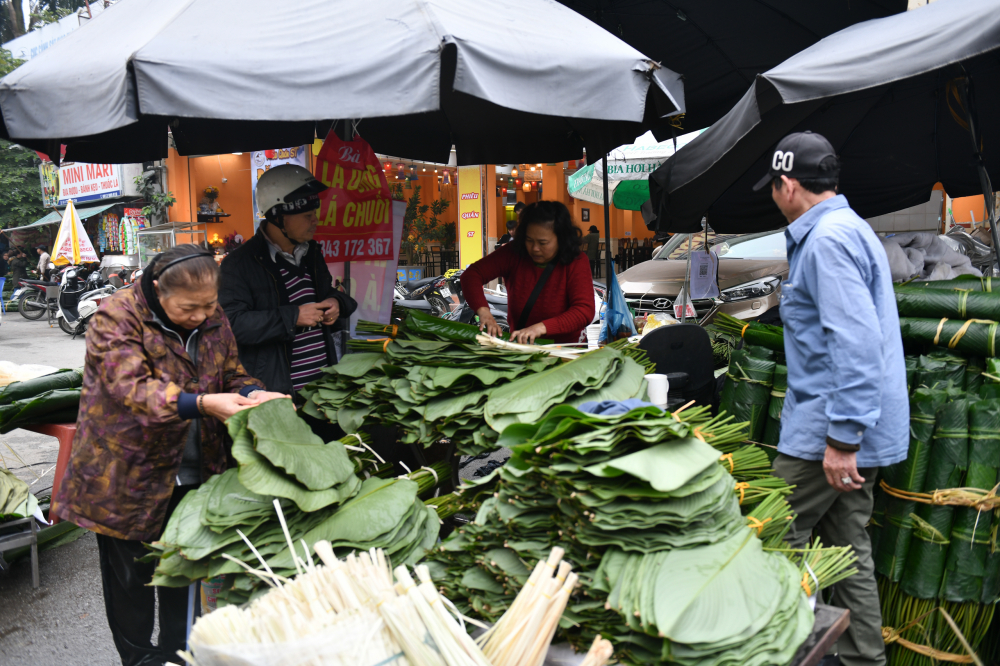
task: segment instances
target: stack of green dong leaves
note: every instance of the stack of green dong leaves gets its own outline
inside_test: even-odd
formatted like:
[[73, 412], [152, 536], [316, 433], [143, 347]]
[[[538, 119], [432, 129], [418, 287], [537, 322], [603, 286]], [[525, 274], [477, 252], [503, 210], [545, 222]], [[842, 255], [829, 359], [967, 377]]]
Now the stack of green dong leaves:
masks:
[[227, 422], [238, 467], [215, 476], [183, 498], [169, 520], [161, 540], [151, 545], [150, 559], [158, 561], [153, 585], [185, 586], [196, 580], [227, 574], [226, 586], [220, 596], [224, 603], [242, 603], [267, 587], [226, 554], [257, 570], [262, 568], [256, 556], [238, 532], [245, 534], [276, 575], [294, 576], [295, 564], [273, 502], [277, 499], [293, 542], [300, 552], [303, 539], [311, 552], [313, 543], [324, 539], [343, 552], [381, 547], [397, 564], [414, 563], [436, 542], [440, 526], [436, 513], [417, 498], [421, 483], [426, 490], [433, 475], [423, 471], [410, 475], [421, 480], [387, 479], [371, 476], [362, 482], [358, 472], [385, 474], [391, 467], [367, 467], [361, 458], [351, 459], [345, 446], [359, 443], [355, 436], [324, 444], [296, 414], [291, 400], [275, 400], [236, 414]]
[[527, 353], [483, 347], [475, 339], [478, 327], [433, 318], [418, 313], [410, 315], [395, 339], [353, 344], [361, 353], [348, 354], [339, 364], [326, 369], [324, 376], [303, 389], [306, 413], [321, 419], [337, 422], [346, 432], [355, 432], [365, 423], [375, 422], [398, 426], [402, 442], [427, 447], [445, 438], [455, 442], [460, 453], [472, 456], [495, 449], [498, 432], [508, 423], [539, 418], [553, 404], [577, 404], [586, 400], [624, 399], [636, 396], [643, 390], [642, 377], [645, 372], [641, 351], [612, 345], [569, 362], [545, 353]]
[[772, 398], [771, 394], [773, 381], [777, 364], [775, 359], [777, 352], [763, 347], [746, 345], [742, 349], [732, 352], [727, 377], [720, 399], [720, 408], [740, 420], [749, 422], [748, 440], [758, 442], [762, 441]]
[[[614, 642], [621, 663], [787, 663], [810, 631], [813, 619], [802, 586], [802, 571], [786, 557], [763, 550], [762, 545], [779, 545], [790, 526], [791, 512], [784, 497], [791, 489], [771, 475], [766, 455], [755, 446], [742, 446], [746, 424], [733, 424], [731, 416], [712, 419], [706, 408], [689, 409], [674, 415], [649, 406], [620, 415], [600, 418], [568, 406], [557, 406], [535, 423], [516, 423], [505, 428], [498, 443], [514, 451], [510, 462], [495, 473], [494, 495], [482, 503], [474, 522], [457, 530], [429, 557], [434, 579], [460, 609], [493, 621], [502, 614], [534, 565], [554, 545], [564, 547], [583, 583], [564, 614], [560, 635], [585, 650], [598, 632]], [[828, 584], [851, 564], [843, 551], [836, 551], [841, 563], [821, 583]], [[485, 478], [472, 492], [493, 481]]]
[[[778, 445], [780, 437], [780, 423], [787, 387], [787, 366], [778, 363], [775, 367], [767, 415], [767, 419], [763, 434], [762, 443], [775, 447]], [[775, 451], [776, 456], [776, 449], [769, 449]]]
[[0, 390], [0, 434], [5, 434], [17, 428], [32, 425], [51, 423], [75, 423], [78, 415], [82, 381], [82, 370], [60, 370], [53, 373], [28, 380], [12, 383]]
[[[993, 511], [973, 507], [921, 502], [893, 492], [920, 493], [926, 498], [950, 489], [978, 489], [980, 497], [1000, 482], [1000, 403], [992, 396], [990, 385], [979, 386], [983, 377], [979, 365], [990, 365], [973, 358], [968, 360], [948, 352], [933, 352], [907, 363], [914, 389], [910, 400], [911, 436], [907, 460], [882, 471], [883, 482], [893, 490], [879, 495], [873, 520], [873, 548], [885, 626], [900, 630], [903, 639], [941, 651], [962, 654], [964, 650], [951, 627], [937, 617], [909, 626], [922, 615], [941, 605], [955, 618], [964, 636], [976, 650], [986, 638], [996, 601], [1000, 598], [1000, 552], [996, 544], [997, 520]], [[897, 643], [888, 648], [889, 664], [930, 664], [934, 661]]]

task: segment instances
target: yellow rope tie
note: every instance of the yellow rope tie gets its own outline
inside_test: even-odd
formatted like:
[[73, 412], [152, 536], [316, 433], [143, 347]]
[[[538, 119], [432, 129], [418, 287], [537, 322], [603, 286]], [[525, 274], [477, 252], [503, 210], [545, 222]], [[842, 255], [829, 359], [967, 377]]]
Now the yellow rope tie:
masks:
[[744, 501], [745, 495], [745, 490], [749, 489], [750, 485], [748, 482], [738, 482], [735, 486], [735, 490], [739, 492], [739, 504], [742, 505]]
[[973, 323], [988, 324], [995, 324], [997, 323], [990, 320], [974, 319], [968, 319], [951, 339], [948, 344], [948, 349], [954, 349]]
[[939, 323], [937, 329], [936, 334], [933, 340], [933, 345], [938, 345], [939, 343], [941, 333], [944, 325], [948, 320], [947, 318], [942, 318]]
[[762, 534], [765, 525], [773, 519], [771, 517], [767, 518], [762, 521], [752, 516], [747, 516], [748, 526], [752, 529], [756, 529], [758, 532], [758, 536]]
[[972, 656], [956, 654], [941, 651], [934, 648], [909, 641], [900, 637], [900, 633], [891, 627], [882, 627], [882, 634], [883, 640], [886, 645], [895, 643], [911, 651], [934, 660], [953, 663], [966, 664], [974, 663]]
[[734, 461], [732, 452], [727, 454], [720, 455], [720, 461], [728, 461], [730, 468], [730, 473], [734, 473]]
[[742, 328], [741, 333], [741, 338], [744, 336], [745, 332], [749, 327], [751, 325], [748, 323]]
[[879, 483], [886, 494], [899, 499], [927, 504], [943, 506], [956, 506], [973, 508], [983, 511], [990, 511], [1000, 506], [1000, 497], [998, 493], [1000, 489], [1000, 483], [988, 491], [975, 488], [963, 488], [941, 489], [936, 490], [932, 493], [920, 493], [904, 491], [892, 487], [883, 480]]
[[[704, 436], [701, 431], [697, 428], [692, 430], [692, 435], [697, 439], [703, 442], [707, 443]], [[707, 436], [711, 437], [714, 436], [710, 434]]]
[[389, 344], [392, 341], [391, 338], [386, 338], [383, 347], [383, 352], [386, 352]]
[[809, 572], [804, 572], [800, 585], [806, 593], [807, 597], [811, 597], [813, 593], [809, 585]]
[[967, 301], [969, 296], [969, 291], [965, 290], [960, 292], [959, 297], [958, 310], [959, 308], [959, 314], [961, 318], [965, 318], [966, 316]]

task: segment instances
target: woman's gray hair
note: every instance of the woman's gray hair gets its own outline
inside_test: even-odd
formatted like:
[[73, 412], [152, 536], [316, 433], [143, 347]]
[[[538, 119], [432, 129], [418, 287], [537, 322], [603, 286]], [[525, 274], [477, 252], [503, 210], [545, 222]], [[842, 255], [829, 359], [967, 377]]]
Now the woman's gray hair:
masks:
[[[152, 267], [153, 279], [157, 281], [159, 296], [163, 298], [178, 290], [193, 290], [210, 286], [217, 288], [219, 281], [219, 267], [214, 258], [205, 248], [195, 244], [181, 244], [173, 247], [158, 255]], [[193, 257], [172, 265], [168, 265], [186, 257]]]

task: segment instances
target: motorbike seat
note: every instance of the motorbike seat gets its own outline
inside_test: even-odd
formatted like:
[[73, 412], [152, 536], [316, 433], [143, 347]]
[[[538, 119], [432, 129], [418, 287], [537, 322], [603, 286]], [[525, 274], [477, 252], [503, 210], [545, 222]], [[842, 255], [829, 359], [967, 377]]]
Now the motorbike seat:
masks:
[[50, 281], [30, 279], [22, 279], [21, 281], [28, 284], [39, 286], [59, 286], [59, 283]]
[[415, 280], [406, 282], [402, 284], [403, 288], [410, 292], [411, 292], [423, 286], [432, 283], [440, 278], [436, 277], [430, 277], [419, 280]]
[[496, 296], [488, 293], [484, 293], [485, 297], [488, 303], [496, 305], [507, 306], [508, 300], [506, 297]]

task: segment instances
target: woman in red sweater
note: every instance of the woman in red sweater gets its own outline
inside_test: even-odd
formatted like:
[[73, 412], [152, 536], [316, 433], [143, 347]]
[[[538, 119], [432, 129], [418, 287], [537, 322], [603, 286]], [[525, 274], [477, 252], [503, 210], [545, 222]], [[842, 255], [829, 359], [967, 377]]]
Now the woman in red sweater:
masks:
[[[511, 328], [511, 339], [523, 343], [533, 343], [536, 338], [547, 338], [564, 343], [578, 343], [582, 330], [592, 321], [594, 314], [594, 294], [589, 262], [586, 255], [580, 251], [581, 231], [574, 225], [567, 206], [555, 201], [540, 201], [523, 208], [513, 241], [468, 267], [461, 277], [462, 289], [467, 302], [479, 317], [481, 329], [494, 336], [500, 336], [500, 328], [490, 312], [483, 290], [484, 284], [501, 277], [506, 281], [508, 295], [508, 318]], [[528, 307], [538, 284], [542, 283], [533, 303]]]

